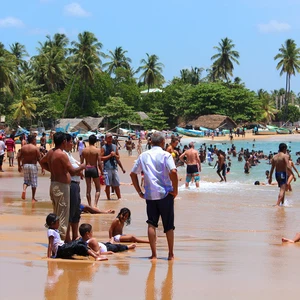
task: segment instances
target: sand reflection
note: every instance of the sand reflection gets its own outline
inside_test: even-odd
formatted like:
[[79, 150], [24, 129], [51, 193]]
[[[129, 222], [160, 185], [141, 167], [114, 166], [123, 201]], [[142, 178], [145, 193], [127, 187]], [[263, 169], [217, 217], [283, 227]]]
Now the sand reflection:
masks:
[[145, 295], [145, 299], [147, 300], [160, 299], [169, 300], [173, 299], [173, 261], [169, 261], [168, 264], [167, 272], [165, 278], [162, 282], [160, 290], [156, 288], [156, 271], [157, 263], [158, 262], [155, 261], [151, 262], [151, 266], [146, 282]]
[[85, 286], [85, 293], [91, 295], [93, 292], [92, 287], [92, 283], [95, 273], [98, 269], [100, 265], [96, 263], [68, 262], [53, 260], [48, 261], [48, 270], [47, 279], [45, 283], [44, 298], [48, 300], [53, 299], [78, 299], [79, 286], [81, 282], [88, 282], [89, 284]]

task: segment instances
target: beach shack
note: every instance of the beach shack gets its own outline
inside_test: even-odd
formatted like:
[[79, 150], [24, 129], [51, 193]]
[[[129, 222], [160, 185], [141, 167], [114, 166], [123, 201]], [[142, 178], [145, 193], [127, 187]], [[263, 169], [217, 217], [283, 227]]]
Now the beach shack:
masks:
[[95, 131], [99, 129], [104, 127], [104, 117], [86, 117], [82, 120], [88, 125], [89, 131]]
[[56, 131], [71, 132], [79, 131], [80, 133], [89, 131], [89, 125], [81, 118], [61, 118], [63, 119], [58, 119], [56, 123]]
[[186, 122], [185, 126], [188, 125], [192, 125], [195, 129], [199, 129], [200, 127], [204, 127], [209, 129], [214, 130], [218, 128], [221, 130], [228, 130], [233, 129], [237, 127], [237, 125], [230, 117], [222, 115], [202, 115], [204, 116], [200, 116], [196, 119]]

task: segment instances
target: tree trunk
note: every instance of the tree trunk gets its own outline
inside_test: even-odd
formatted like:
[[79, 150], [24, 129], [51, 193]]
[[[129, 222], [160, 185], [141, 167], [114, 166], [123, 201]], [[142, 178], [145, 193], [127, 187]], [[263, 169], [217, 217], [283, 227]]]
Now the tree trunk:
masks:
[[64, 111], [62, 117], [63, 118], [64, 118], [66, 113], [67, 107], [68, 106], [71, 94], [71, 92], [72, 92], [76, 77], [75, 75], [69, 92], [68, 97], [66, 102]]

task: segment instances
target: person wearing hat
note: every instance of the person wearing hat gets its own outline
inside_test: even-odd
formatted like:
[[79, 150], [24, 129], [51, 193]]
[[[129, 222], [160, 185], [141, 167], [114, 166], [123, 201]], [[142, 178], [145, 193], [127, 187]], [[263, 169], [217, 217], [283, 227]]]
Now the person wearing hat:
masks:
[[4, 172], [2, 168], [4, 157], [6, 146], [5, 148], [5, 143], [3, 142], [3, 138], [1, 134], [0, 137], [0, 172]]

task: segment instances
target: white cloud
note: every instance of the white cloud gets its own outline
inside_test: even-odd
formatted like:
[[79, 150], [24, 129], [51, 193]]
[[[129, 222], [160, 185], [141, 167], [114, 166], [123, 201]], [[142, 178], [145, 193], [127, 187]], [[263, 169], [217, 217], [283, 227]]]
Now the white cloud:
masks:
[[0, 28], [3, 27], [1, 28], [14, 27], [19, 28], [24, 26], [24, 24], [22, 20], [12, 17], [7, 17], [3, 19], [0, 19]]
[[87, 17], [91, 14], [90, 13], [83, 9], [80, 5], [80, 4], [74, 2], [74, 3], [69, 4], [64, 7], [64, 11], [66, 15], [80, 17]]
[[275, 20], [271, 20], [269, 23], [263, 24], [258, 24], [257, 26], [260, 32], [265, 33], [272, 33], [289, 31], [291, 28], [291, 27], [288, 23], [280, 22]]

